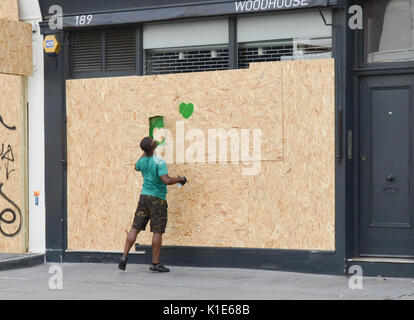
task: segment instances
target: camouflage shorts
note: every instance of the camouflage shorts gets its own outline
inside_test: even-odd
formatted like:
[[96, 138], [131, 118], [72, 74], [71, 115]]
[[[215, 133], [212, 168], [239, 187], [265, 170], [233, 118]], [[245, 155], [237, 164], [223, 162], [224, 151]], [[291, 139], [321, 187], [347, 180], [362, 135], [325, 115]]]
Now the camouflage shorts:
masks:
[[151, 232], [163, 234], [165, 231], [167, 223], [167, 210], [168, 206], [167, 201], [156, 197], [145, 195], [141, 195], [135, 215], [133, 224], [133, 228], [137, 230], [145, 230], [149, 220], [150, 222], [151, 220], [150, 227]]

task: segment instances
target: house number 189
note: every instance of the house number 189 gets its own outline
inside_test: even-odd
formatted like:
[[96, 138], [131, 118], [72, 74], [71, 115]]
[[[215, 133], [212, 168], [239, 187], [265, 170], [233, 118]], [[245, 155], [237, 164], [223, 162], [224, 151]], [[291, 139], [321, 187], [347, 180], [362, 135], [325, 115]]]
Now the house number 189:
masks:
[[80, 16], [76, 16], [76, 25], [78, 26], [89, 25], [93, 19], [93, 15], [82, 15]]

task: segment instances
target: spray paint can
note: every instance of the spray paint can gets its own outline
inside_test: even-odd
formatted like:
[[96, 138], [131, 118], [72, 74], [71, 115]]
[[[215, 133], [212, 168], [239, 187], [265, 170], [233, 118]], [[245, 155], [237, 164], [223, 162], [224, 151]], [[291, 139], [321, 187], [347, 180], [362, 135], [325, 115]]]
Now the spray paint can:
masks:
[[185, 180], [184, 183], [179, 182], [181, 183], [177, 183], [178, 188], [181, 188], [187, 181], [188, 180], [184, 177]]

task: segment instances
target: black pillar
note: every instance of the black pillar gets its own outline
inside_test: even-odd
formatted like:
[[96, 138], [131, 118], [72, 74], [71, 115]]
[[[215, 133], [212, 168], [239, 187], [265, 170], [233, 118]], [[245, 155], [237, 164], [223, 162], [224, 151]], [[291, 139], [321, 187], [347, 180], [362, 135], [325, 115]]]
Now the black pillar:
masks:
[[[45, 128], [45, 192], [46, 214], [46, 257], [47, 261], [56, 262], [62, 262], [64, 252], [67, 246], [66, 242], [66, 149], [65, 102], [64, 50], [62, 49], [59, 55], [53, 56], [44, 55], [44, 106]], [[60, 42], [63, 43], [63, 33], [57, 35]]]
[[144, 75], [144, 60], [143, 39], [143, 29], [142, 25], [138, 25], [136, 29], [136, 71], [138, 76]]
[[236, 16], [233, 16], [229, 17], [229, 69], [238, 69], [238, 52], [237, 31], [237, 18]]

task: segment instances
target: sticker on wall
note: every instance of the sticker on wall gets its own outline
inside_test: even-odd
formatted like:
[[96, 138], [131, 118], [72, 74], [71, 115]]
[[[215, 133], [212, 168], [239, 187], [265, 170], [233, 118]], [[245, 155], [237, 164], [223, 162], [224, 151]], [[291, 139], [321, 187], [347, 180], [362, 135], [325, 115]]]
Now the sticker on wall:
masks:
[[194, 111], [194, 105], [191, 103], [186, 104], [184, 102], [180, 104], [179, 109], [180, 113], [185, 119], [189, 119], [192, 115]]
[[[149, 136], [152, 138], [154, 138], [154, 132], [155, 130], [164, 128], [164, 120], [163, 116], [154, 116], [149, 119], [149, 128], [150, 128], [149, 132]], [[165, 143], [165, 136], [161, 141], [157, 141], [157, 144], [160, 145], [164, 145]]]
[[40, 191], [34, 191], [35, 202], [35, 206], [38, 206], [39, 205], [39, 201]]

